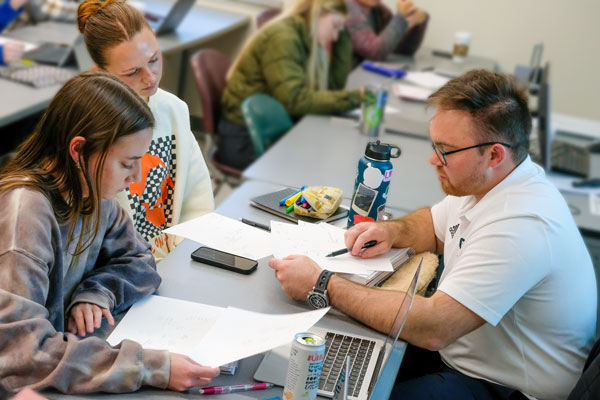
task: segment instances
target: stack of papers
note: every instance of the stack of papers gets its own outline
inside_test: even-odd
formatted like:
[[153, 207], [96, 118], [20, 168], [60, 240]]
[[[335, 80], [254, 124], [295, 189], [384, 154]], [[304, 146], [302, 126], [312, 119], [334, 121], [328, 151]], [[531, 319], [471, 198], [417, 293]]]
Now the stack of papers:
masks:
[[404, 83], [397, 83], [393, 85], [393, 91], [396, 96], [407, 100], [420, 101], [425, 102], [429, 96], [433, 93], [433, 90]]
[[186, 355], [202, 365], [213, 366], [221, 366], [271, 349], [291, 342], [296, 333], [306, 331], [315, 324], [328, 312], [329, 308], [293, 314], [263, 314], [230, 307], [224, 308], [158, 296], [151, 296], [133, 305], [106, 341], [115, 346], [125, 339], [136, 341], [147, 349], [162, 349]]
[[412, 71], [407, 73], [403, 80], [411, 83], [417, 86], [433, 90], [437, 90], [438, 89], [447, 83], [450, 79], [439, 75], [433, 72], [429, 71], [422, 72], [422, 71]]

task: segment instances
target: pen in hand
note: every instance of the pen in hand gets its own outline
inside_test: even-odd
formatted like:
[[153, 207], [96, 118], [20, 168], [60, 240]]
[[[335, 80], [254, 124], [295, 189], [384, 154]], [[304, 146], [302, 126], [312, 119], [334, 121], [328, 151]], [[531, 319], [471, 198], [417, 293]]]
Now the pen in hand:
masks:
[[[326, 255], [325, 257], [333, 257], [344, 254], [351, 251], [353, 249], [351, 248], [342, 248], [344, 249], [337, 250]], [[363, 245], [361, 249], [366, 249], [374, 246], [377, 244], [377, 240], [372, 240], [367, 242]]]
[[271, 230], [271, 228], [269, 226], [253, 221], [243, 218], [241, 218], [241, 222], [251, 226], [265, 230], [270, 232]]

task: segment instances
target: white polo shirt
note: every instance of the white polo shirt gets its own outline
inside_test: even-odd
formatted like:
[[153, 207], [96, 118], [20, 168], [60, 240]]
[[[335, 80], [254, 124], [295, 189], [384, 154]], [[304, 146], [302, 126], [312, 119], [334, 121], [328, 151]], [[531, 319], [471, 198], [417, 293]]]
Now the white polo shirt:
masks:
[[449, 365], [467, 375], [487, 380], [517, 389], [531, 397], [547, 399], [564, 399], [578, 380], [595, 335], [597, 299], [596, 280], [590, 257], [565, 201], [558, 191], [545, 177], [544, 171], [528, 158], [477, 203], [472, 196], [460, 197], [448, 196], [432, 208], [435, 234], [444, 244], [444, 269], [438, 288], [484, 319], [487, 323], [441, 350], [442, 359]]

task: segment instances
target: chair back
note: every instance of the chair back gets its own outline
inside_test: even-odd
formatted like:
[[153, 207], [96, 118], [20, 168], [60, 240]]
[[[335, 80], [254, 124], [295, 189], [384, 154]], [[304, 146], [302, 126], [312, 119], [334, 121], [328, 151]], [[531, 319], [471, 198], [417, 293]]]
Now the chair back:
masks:
[[203, 116], [203, 123], [205, 132], [212, 135], [216, 134], [216, 128], [221, 112], [221, 99], [223, 91], [226, 85], [226, 77], [228, 70], [231, 65], [231, 59], [226, 55], [214, 49], [202, 49], [192, 55], [190, 61], [191, 66], [195, 79], [196, 85], [200, 98]]
[[262, 93], [253, 95], [244, 100], [242, 104], [242, 111], [253, 145], [255, 156], [258, 157], [264, 153], [273, 143], [294, 125], [289, 115], [283, 106], [271, 96]]
[[281, 13], [281, 10], [277, 9], [266, 9], [257, 15], [257, 21], [256, 19], [257, 29], [259, 29], [265, 24], [272, 19], [277, 16]]

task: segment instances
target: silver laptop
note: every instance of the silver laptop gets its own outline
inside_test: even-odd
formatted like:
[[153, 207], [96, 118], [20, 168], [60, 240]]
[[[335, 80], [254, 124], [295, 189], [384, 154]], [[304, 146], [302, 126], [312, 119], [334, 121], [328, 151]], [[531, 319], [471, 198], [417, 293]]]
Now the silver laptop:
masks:
[[196, 0], [177, 0], [173, 5], [166, 16], [161, 16], [148, 12], [144, 14], [151, 28], [155, 30], [157, 35], [161, 35], [175, 31], [181, 22], [185, 17], [193, 6]]
[[[325, 338], [326, 344], [326, 353], [319, 383], [318, 395], [330, 398], [334, 396], [335, 387], [343, 364], [347, 356], [351, 357], [352, 361], [350, 373], [346, 375], [348, 380], [348, 399], [355, 400], [365, 400], [369, 398], [399, 336], [408, 316], [416, 290], [423, 259], [422, 258], [398, 311], [395, 320], [385, 341], [364, 336], [356, 335], [345, 332], [313, 327], [309, 331]], [[285, 385], [287, 367], [291, 346], [290, 344], [273, 349], [266, 354], [254, 375], [255, 380], [269, 382], [281, 386]]]

